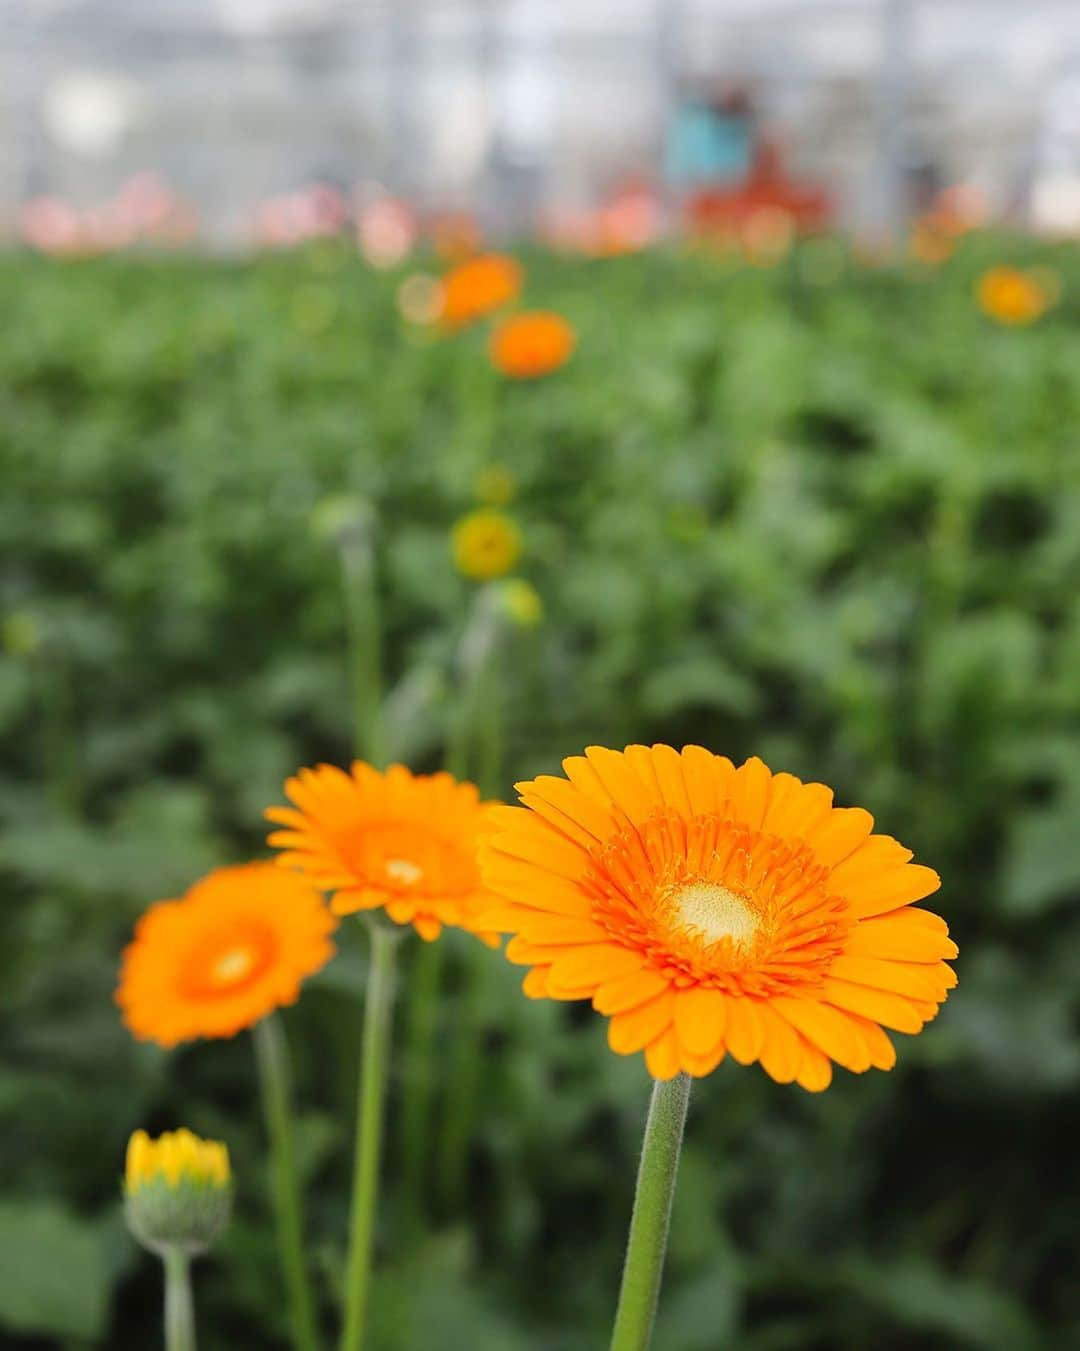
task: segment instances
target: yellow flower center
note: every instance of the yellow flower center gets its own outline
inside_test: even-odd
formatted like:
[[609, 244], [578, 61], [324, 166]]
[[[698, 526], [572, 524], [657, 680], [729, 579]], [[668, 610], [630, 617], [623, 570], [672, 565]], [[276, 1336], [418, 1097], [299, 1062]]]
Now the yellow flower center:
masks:
[[747, 943], [751, 940], [759, 925], [759, 917], [743, 898], [717, 883], [696, 882], [682, 888], [674, 899], [675, 910], [685, 927], [697, 932], [710, 944], [727, 938], [736, 946]]
[[408, 860], [400, 858], [391, 858], [386, 861], [385, 870], [388, 877], [393, 881], [410, 887], [423, 877], [423, 870], [414, 863]]
[[244, 945], [233, 947], [222, 953], [212, 965], [211, 978], [214, 983], [220, 986], [229, 986], [245, 980], [251, 973], [256, 963], [256, 955], [249, 946]]

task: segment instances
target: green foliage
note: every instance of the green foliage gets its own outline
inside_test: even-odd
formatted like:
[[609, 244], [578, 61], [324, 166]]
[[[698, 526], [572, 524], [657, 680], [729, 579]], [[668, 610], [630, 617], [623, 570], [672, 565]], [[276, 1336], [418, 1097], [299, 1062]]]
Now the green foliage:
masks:
[[[538, 385], [501, 385], [487, 365], [481, 331], [444, 339], [409, 328], [395, 308], [399, 278], [325, 251], [243, 263], [173, 258], [66, 263], [0, 258], [0, 738], [2, 920], [0, 1335], [132, 1349], [156, 1344], [160, 1273], [148, 1259], [133, 1268], [115, 1217], [127, 1133], [184, 1125], [229, 1143], [238, 1187], [232, 1228], [195, 1277], [207, 1351], [285, 1345], [249, 1039], [162, 1053], [130, 1043], [111, 1002], [117, 962], [138, 912], [213, 866], [263, 851], [262, 811], [298, 764], [349, 757], [351, 716], [333, 503], [358, 499], [375, 507], [394, 748], [421, 770], [439, 765], [453, 716], [456, 659], [472, 591], [449, 567], [448, 528], [471, 505], [476, 471], [497, 460], [516, 478], [526, 575], [544, 598], [545, 624], [513, 635], [501, 663], [502, 793], [590, 742], [692, 741], [836, 785], [943, 874], [938, 904], [961, 944], [960, 985], [934, 1026], [902, 1045], [896, 1071], [838, 1080], [820, 1099], [728, 1063], [694, 1091], [657, 1346], [664, 1351], [1059, 1347], [1080, 1331], [1080, 1303], [1068, 1275], [1076, 1232], [1077, 1010], [1080, 767], [1080, 363], [1080, 267], [1074, 252], [988, 236], [970, 239], [946, 267], [859, 268], [850, 258], [827, 285], [802, 249], [774, 271], [686, 253], [604, 261], [528, 260], [528, 298], [566, 313], [580, 333], [571, 365]], [[523, 1000], [516, 972], [459, 935], [449, 935], [435, 1062], [434, 1132], [449, 1112], [469, 1143], [464, 1208], [432, 1159], [424, 1232], [409, 1223], [397, 1136], [405, 1071], [393, 1078], [373, 1351], [435, 1346], [580, 1351], [602, 1345], [613, 1307], [648, 1084], [640, 1064], [608, 1053], [602, 1023], [583, 1008]], [[296, 1063], [313, 1266], [326, 1317], [340, 1278], [364, 953], [358, 926], [345, 928], [340, 954], [285, 1019]], [[1031, 257], [1061, 273], [1062, 301], [1030, 330], [998, 328], [976, 310], [971, 287], [986, 264]], [[463, 1034], [475, 1044], [475, 1093], [456, 1103], [444, 1072]]]

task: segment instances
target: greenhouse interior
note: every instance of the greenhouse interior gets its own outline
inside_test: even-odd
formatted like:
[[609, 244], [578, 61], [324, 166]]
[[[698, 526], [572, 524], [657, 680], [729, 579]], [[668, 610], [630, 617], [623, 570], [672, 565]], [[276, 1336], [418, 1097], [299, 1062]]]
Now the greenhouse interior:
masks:
[[1080, 5], [1053, 0], [0, 0], [0, 880], [0, 1170], [0, 1346], [20, 1351], [1058, 1351], [1080, 1345], [1075, 1233], [1080, 1217], [1080, 455]]

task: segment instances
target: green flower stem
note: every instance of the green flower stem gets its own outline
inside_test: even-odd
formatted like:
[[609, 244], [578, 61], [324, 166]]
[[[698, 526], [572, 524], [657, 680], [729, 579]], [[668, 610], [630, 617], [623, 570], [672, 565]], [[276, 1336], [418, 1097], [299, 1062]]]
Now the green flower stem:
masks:
[[468, 1157], [474, 1127], [478, 1099], [482, 1091], [483, 1059], [483, 1018], [487, 997], [488, 977], [492, 967], [491, 955], [471, 939], [463, 955], [463, 981], [458, 997], [458, 1015], [453, 1028], [453, 1039], [449, 1048], [446, 1077], [447, 1093], [439, 1136], [438, 1182], [442, 1203], [451, 1215], [459, 1215], [464, 1204]]
[[476, 781], [483, 797], [492, 799], [502, 791], [503, 740], [501, 681], [502, 653], [500, 639], [502, 635], [498, 633], [492, 643], [485, 667], [478, 677], [478, 704], [484, 713], [476, 719]]
[[[447, 754], [447, 770], [457, 778], [475, 777], [483, 797], [497, 794], [501, 780], [502, 732], [500, 721], [500, 648], [506, 632], [497, 583], [478, 588], [458, 651], [459, 686], [458, 715], [452, 725]], [[442, 1202], [450, 1213], [459, 1211], [463, 1201], [468, 1154], [475, 1114], [475, 1104], [483, 1071], [481, 1034], [490, 958], [472, 944], [463, 955], [463, 980], [458, 998], [460, 1014], [453, 1024], [448, 1054], [447, 1095], [439, 1141], [439, 1188]]]
[[162, 1254], [165, 1273], [165, 1351], [196, 1351], [195, 1319], [190, 1274], [191, 1257], [183, 1247], [174, 1244], [167, 1247]]
[[407, 1222], [413, 1233], [419, 1229], [424, 1205], [430, 1153], [429, 1128], [432, 1096], [434, 1045], [445, 945], [441, 940], [432, 943], [421, 942], [415, 946], [415, 960], [409, 983], [408, 1015], [404, 1063], [406, 1074], [401, 1120], [403, 1181]]
[[458, 780], [471, 777], [480, 758], [490, 762], [485, 766], [489, 772], [497, 774], [498, 769], [490, 764], [491, 751], [480, 752], [485, 739], [484, 731], [489, 719], [494, 717], [498, 699], [498, 691], [492, 678], [492, 666], [502, 627], [495, 585], [489, 583], [477, 589], [474, 594], [456, 655], [457, 679], [457, 705], [450, 723], [447, 741], [445, 763], [447, 771]]
[[383, 767], [385, 760], [379, 608], [376, 578], [374, 537], [375, 523], [373, 516], [342, 531], [339, 544], [343, 575], [345, 612], [351, 673], [355, 744], [359, 755], [377, 768]]
[[626, 1256], [610, 1351], [645, 1351], [649, 1346], [660, 1288], [676, 1179], [691, 1084], [690, 1076], [682, 1072], [670, 1081], [655, 1081], [644, 1134]]
[[371, 955], [366, 995], [354, 1165], [349, 1244], [345, 1276], [345, 1320], [340, 1345], [341, 1351], [358, 1351], [362, 1344], [367, 1310], [380, 1163], [385, 1098], [395, 983], [396, 946], [402, 933], [375, 919], [369, 922], [371, 937]]
[[271, 1147], [270, 1177], [280, 1259], [282, 1265], [293, 1343], [297, 1351], [318, 1351], [320, 1344], [304, 1253], [300, 1188], [297, 1170], [287, 1046], [279, 1020], [272, 1014], [256, 1023], [253, 1032], [264, 1114]]

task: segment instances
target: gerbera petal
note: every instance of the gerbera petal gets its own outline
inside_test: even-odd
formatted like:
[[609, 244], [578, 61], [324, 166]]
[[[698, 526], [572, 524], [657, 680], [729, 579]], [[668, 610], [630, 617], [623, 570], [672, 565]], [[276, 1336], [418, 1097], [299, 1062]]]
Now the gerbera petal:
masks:
[[765, 1026], [760, 1016], [760, 1002], [748, 996], [727, 998], [725, 1037], [726, 1046], [731, 1055], [742, 1064], [747, 1065], [755, 1061], [759, 1056], [765, 1036]]
[[703, 1077], [712, 1073], [723, 1059], [726, 1053], [726, 1047], [721, 1043], [706, 1055], [697, 1055], [691, 1052], [682, 1044], [680, 1054], [682, 1067], [686, 1072], [696, 1077]]
[[640, 771], [644, 777], [641, 761], [646, 757], [651, 764], [662, 800], [684, 818], [693, 814], [683, 773], [683, 766], [679, 754], [670, 746], [656, 745], [652, 747], [628, 747], [628, 755], [633, 752]]
[[772, 775], [766, 808], [761, 827], [771, 833], [780, 833], [785, 813], [804, 787], [801, 781], [789, 773], [781, 772]]
[[645, 1048], [646, 1065], [650, 1074], [654, 1079], [665, 1081], [674, 1078], [680, 1071], [680, 1057], [679, 1042], [672, 1028], [669, 1028]]
[[669, 988], [671, 980], [654, 968], [644, 967], [627, 975], [605, 981], [597, 990], [593, 998], [593, 1007], [602, 1014], [611, 1015], [637, 1007], [647, 1002]]
[[523, 980], [522, 989], [527, 996], [535, 999], [548, 997], [547, 978], [550, 970], [549, 966], [537, 966], [530, 969]]
[[802, 1061], [799, 1037], [790, 1024], [781, 1017], [766, 1000], [759, 1004], [758, 1012], [764, 1027], [764, 1033], [759, 1059], [766, 1072], [778, 1083], [790, 1083], [795, 1079]]
[[808, 1092], [820, 1092], [828, 1087], [832, 1079], [832, 1067], [830, 1059], [804, 1038], [800, 1038], [801, 1048], [801, 1061], [795, 1081]]
[[[948, 935], [947, 927], [938, 917], [914, 907], [906, 907], [888, 914], [859, 922], [848, 937], [846, 952], [852, 956], [883, 958], [920, 962], [956, 958], [959, 949]], [[923, 916], [935, 920], [935, 924], [925, 924]]]
[[608, 1039], [611, 1050], [621, 1054], [631, 1054], [642, 1049], [655, 1039], [671, 1025], [673, 1006], [672, 992], [668, 989], [646, 1003], [635, 1008], [614, 1015], [609, 1022]]
[[519, 788], [523, 804], [537, 814], [550, 828], [587, 850], [606, 838], [613, 827], [612, 822], [603, 818], [595, 807], [590, 807], [586, 798], [565, 781], [549, 780], [571, 791], [572, 797], [546, 787], [542, 792], [526, 784]]
[[694, 816], [715, 813], [719, 807], [730, 795], [731, 784], [734, 774], [734, 766], [726, 758], [717, 756], [700, 746], [690, 745], [683, 748], [681, 755], [684, 780]]
[[509, 832], [492, 828], [491, 844], [509, 858], [530, 864], [546, 873], [553, 873], [571, 881], [579, 879], [588, 862], [588, 855], [581, 847], [552, 831], [535, 825], [530, 829], [518, 828]]
[[602, 983], [640, 970], [644, 963], [644, 956], [638, 950], [600, 943], [572, 947], [552, 963], [548, 984], [551, 991], [561, 997], [581, 997], [585, 994], [592, 995]]
[[562, 915], [552, 915], [536, 911], [527, 913], [521, 921], [521, 933], [528, 941], [543, 944], [582, 944], [605, 943], [610, 937], [606, 930], [589, 919]]
[[755, 830], [762, 826], [772, 776], [765, 764], [757, 757], [750, 757], [735, 772], [732, 778], [732, 797], [740, 820]]
[[585, 756], [610, 800], [635, 824], [645, 821], [658, 804], [658, 797], [641, 778], [625, 755], [601, 747], [591, 746], [586, 749]]
[[942, 963], [929, 964], [891, 961], [883, 959], [841, 955], [835, 959], [830, 968], [830, 975], [849, 982], [912, 997], [936, 1002], [944, 998], [947, 990], [956, 986], [955, 974]]
[[599, 803], [585, 794], [569, 781], [558, 777], [545, 775], [537, 777], [531, 784], [523, 786], [527, 792], [550, 805], [585, 829], [594, 840], [604, 840], [615, 825], [615, 817], [610, 803]]
[[853, 1072], [862, 1072], [869, 1067], [870, 1060], [868, 1051], [856, 1027], [840, 1010], [822, 1002], [784, 996], [774, 1000], [774, 1009], [808, 1041], [830, 1058]]
[[770, 815], [768, 828], [775, 833], [789, 838], [802, 839], [817, 824], [824, 820], [832, 809], [833, 791], [820, 783], [803, 783]]
[[831, 885], [841, 894], [845, 894], [852, 887], [869, 877], [873, 877], [893, 870], [908, 862], [912, 856], [911, 852], [890, 836], [880, 834], [871, 836], [850, 855], [834, 867], [831, 878]]
[[681, 1044], [694, 1055], [704, 1056], [723, 1043], [726, 1014], [727, 997], [718, 990], [700, 986], [675, 991], [674, 1026]]
[[917, 1033], [927, 1019], [919, 1014], [915, 1002], [897, 994], [865, 987], [834, 979], [826, 978], [824, 985], [824, 993], [830, 1004], [839, 1009], [848, 1010], [874, 1022], [900, 1032]]
[[593, 907], [581, 888], [554, 874], [545, 873], [536, 867], [506, 856], [496, 843], [485, 856], [482, 876], [486, 887], [502, 896], [512, 897], [517, 908], [577, 917], [589, 916]]
[[902, 905], [922, 899], [940, 888], [940, 876], [931, 868], [915, 864], [906, 864], [885, 874], [861, 880], [845, 892], [851, 914], [856, 918], [866, 918], [892, 910]]
[[870, 813], [860, 808], [836, 808], [815, 828], [808, 833], [806, 838], [819, 862], [828, 867], [834, 867], [847, 858], [868, 839], [873, 828], [874, 820]]
[[308, 824], [307, 818], [300, 812], [292, 808], [282, 807], [270, 807], [264, 810], [263, 814], [266, 819], [293, 829], [297, 829], [306, 832]]
[[896, 1052], [892, 1042], [879, 1025], [854, 1013], [849, 1012], [848, 1016], [859, 1030], [870, 1054], [872, 1067], [886, 1071], [892, 1069], [896, 1062]]

